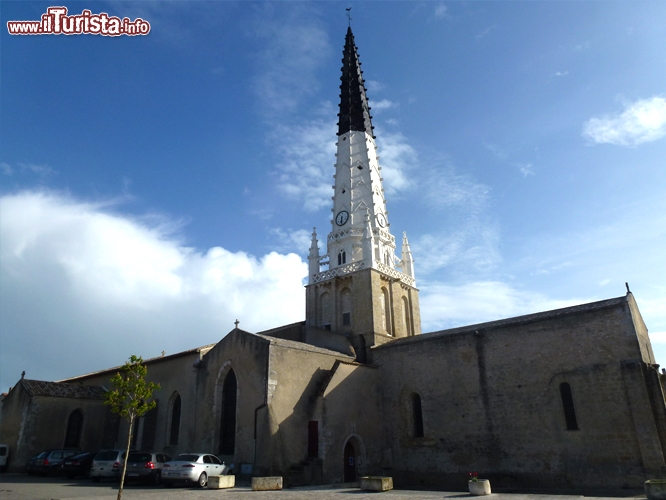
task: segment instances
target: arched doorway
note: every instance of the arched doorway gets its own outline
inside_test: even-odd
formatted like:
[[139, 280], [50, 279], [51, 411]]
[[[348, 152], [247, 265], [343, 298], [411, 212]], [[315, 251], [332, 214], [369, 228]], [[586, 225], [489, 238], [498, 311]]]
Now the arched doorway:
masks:
[[234, 455], [235, 450], [236, 414], [237, 396], [237, 383], [234, 371], [230, 370], [226, 377], [223, 385], [222, 396], [221, 421], [219, 455]]
[[83, 424], [83, 414], [80, 409], [76, 409], [69, 416], [68, 420], [64, 445], [65, 448], [78, 448], [80, 443]]
[[351, 439], [346, 443], [344, 450], [344, 483], [352, 482], [356, 481], [357, 477], [356, 470], [357, 454], [354, 446]]

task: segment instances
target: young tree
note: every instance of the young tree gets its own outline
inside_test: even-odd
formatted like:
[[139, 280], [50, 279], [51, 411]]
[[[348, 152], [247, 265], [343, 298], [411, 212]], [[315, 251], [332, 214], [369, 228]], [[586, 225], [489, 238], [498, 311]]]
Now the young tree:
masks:
[[129, 451], [131, 445], [134, 421], [145, 414], [156, 406], [156, 402], [151, 399], [154, 391], [160, 388], [159, 384], [146, 381], [147, 368], [143, 363], [143, 358], [132, 355], [122, 368], [111, 380], [113, 389], [105, 394], [105, 404], [110, 405], [113, 412], [118, 414], [129, 422], [129, 429], [121, 479], [117, 500], [121, 500]]

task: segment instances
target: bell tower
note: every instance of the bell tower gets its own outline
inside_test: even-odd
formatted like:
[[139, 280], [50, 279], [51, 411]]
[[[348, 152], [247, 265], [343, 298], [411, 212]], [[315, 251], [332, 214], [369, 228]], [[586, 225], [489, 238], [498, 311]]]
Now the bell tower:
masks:
[[413, 260], [406, 234], [403, 232], [400, 260], [396, 255], [396, 240], [391, 233], [373, 127], [363, 77], [352, 30], [348, 28], [343, 52], [335, 175], [331, 228], [326, 240], [326, 253], [320, 256], [316, 230], [313, 231], [309, 257], [309, 279], [306, 288], [306, 325], [330, 330], [348, 337], [358, 352], [367, 346], [378, 345], [396, 338], [421, 334], [418, 294], [415, 284]]

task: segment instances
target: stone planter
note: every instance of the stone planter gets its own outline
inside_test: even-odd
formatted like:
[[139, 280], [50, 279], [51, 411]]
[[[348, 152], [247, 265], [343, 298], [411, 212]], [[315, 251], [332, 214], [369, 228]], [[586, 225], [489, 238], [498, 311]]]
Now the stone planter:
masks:
[[468, 485], [470, 494], [476, 496], [487, 495], [491, 494], [491, 489], [489, 480], [485, 479], [479, 479], [476, 481], [468, 481]]
[[220, 489], [233, 488], [235, 485], [235, 475], [225, 475], [223, 476], [209, 476], [208, 481], [207, 487], [210, 489]]
[[276, 476], [272, 477], [252, 477], [252, 491], [263, 491], [282, 490], [283, 486], [283, 478], [280, 476]]
[[392, 477], [380, 476], [367, 476], [360, 478], [360, 488], [364, 490], [375, 491], [388, 491], [393, 489], [393, 484]]
[[648, 500], [666, 500], [666, 479], [651, 479], [644, 482], [644, 489]]

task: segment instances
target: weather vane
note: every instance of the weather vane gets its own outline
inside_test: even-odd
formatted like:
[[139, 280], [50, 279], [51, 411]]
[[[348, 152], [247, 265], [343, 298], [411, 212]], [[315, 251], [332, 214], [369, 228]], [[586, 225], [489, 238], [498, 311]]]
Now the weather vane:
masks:
[[346, 9], [347, 13], [346, 14], [348, 18], [349, 28], [351, 25], [351, 21], [352, 19], [350, 14], [351, 8], [351, 7], [347, 8]]

